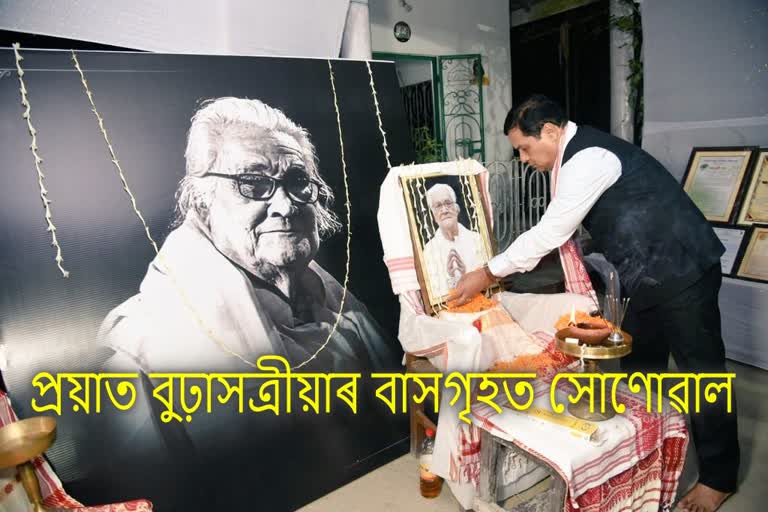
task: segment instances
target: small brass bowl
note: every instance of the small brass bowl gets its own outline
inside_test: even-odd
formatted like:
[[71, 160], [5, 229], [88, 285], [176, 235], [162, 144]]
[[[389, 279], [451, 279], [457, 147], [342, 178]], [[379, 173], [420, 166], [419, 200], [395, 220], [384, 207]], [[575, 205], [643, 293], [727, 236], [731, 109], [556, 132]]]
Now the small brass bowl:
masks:
[[53, 417], [40, 416], [14, 422], [0, 428], [0, 468], [15, 467], [31, 460], [47, 451], [56, 439], [57, 422]]
[[607, 339], [611, 332], [611, 327], [592, 323], [578, 323], [567, 327], [558, 331], [556, 335], [561, 339], [572, 338], [577, 339], [581, 342], [590, 345], [597, 345], [601, 344]]

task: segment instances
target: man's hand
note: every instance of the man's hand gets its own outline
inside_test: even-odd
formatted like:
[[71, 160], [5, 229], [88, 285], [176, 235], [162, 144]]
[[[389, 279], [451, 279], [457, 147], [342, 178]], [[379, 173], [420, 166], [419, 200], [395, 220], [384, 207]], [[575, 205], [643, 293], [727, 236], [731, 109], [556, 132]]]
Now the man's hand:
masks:
[[485, 267], [467, 273], [463, 276], [458, 283], [454, 292], [446, 299], [450, 302], [454, 301], [458, 307], [467, 303], [484, 289], [489, 287], [497, 281]]

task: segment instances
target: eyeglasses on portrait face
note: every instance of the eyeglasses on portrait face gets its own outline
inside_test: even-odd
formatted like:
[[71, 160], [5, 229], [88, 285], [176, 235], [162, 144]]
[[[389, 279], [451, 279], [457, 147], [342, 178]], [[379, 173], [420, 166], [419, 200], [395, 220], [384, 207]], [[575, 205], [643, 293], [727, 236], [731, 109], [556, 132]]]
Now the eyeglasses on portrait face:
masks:
[[452, 209], [456, 203], [450, 199], [446, 199], [446, 200], [439, 202], [432, 203], [431, 207], [434, 211], [438, 212], [444, 209]]
[[228, 179], [236, 181], [239, 192], [245, 198], [258, 201], [265, 201], [271, 199], [274, 195], [278, 186], [282, 186], [285, 192], [294, 202], [302, 204], [312, 204], [317, 202], [321, 185], [318, 181], [312, 179], [302, 170], [288, 171], [281, 179], [261, 174], [250, 173], [234, 174], [208, 173], [203, 176], [208, 176]]

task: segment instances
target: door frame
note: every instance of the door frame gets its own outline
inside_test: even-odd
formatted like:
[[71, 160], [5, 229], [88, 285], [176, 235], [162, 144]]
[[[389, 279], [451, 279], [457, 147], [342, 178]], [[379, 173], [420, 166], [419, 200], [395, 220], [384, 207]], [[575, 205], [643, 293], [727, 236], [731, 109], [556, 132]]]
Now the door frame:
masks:
[[433, 113], [433, 131], [435, 140], [439, 142], [443, 148], [443, 157], [445, 157], [444, 125], [444, 121], [442, 101], [442, 87], [438, 64], [438, 57], [434, 56], [402, 53], [378, 52], [373, 52], [372, 57], [377, 60], [394, 61], [426, 61], [430, 62], [432, 71]]
[[[465, 54], [431, 55], [385, 52], [372, 52], [372, 57], [377, 60], [385, 60], [394, 62], [412, 60], [430, 62], [432, 68], [434, 124], [433, 128], [436, 140], [441, 144], [443, 160], [447, 160], [447, 130], [445, 112], [445, 97], [443, 83], [442, 61], [465, 59], [478, 60], [482, 63], [482, 54]], [[480, 146], [479, 151], [481, 163], [485, 161], [485, 134], [483, 85], [481, 80], [478, 84], [480, 131]]]

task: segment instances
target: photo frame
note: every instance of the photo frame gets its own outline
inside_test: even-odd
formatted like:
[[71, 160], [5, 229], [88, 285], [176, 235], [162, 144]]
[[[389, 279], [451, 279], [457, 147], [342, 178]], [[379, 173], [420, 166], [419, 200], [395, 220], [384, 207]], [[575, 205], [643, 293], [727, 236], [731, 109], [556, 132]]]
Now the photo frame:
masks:
[[732, 224], [737, 213], [740, 201], [757, 147], [693, 147], [688, 164], [682, 179], [682, 187], [710, 222], [719, 222]]
[[[478, 174], [447, 174], [436, 172], [405, 174], [400, 176], [407, 212], [418, 278], [424, 304], [430, 314], [434, 315], [447, 308], [447, 299], [452, 289], [463, 274], [481, 267], [496, 254], [496, 244], [491, 227], [491, 221], [485, 200], [481, 193], [482, 188]], [[502, 290], [498, 284], [485, 291], [492, 293]]]
[[738, 259], [749, 231], [749, 227], [745, 227], [735, 226], [724, 223], [712, 223], [713, 229], [718, 237], [725, 247], [726, 251], [721, 258], [721, 267], [723, 276], [733, 276], [737, 267]]
[[734, 272], [734, 277], [745, 280], [757, 282], [768, 282], [768, 224], [753, 224], [749, 228], [737, 260], [737, 266]]
[[768, 224], [768, 148], [760, 148], [755, 155], [751, 173], [741, 205], [737, 222], [738, 225], [747, 226], [757, 223], [762, 224]]

